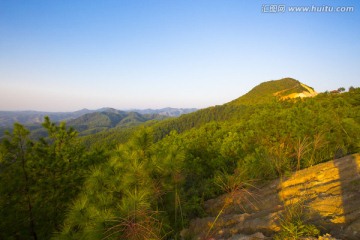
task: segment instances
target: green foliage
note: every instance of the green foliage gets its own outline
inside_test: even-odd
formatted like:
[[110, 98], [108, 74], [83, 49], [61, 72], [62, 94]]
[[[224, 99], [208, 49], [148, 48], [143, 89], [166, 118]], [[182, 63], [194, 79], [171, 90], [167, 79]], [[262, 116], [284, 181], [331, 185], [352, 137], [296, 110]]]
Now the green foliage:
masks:
[[[116, 133], [116, 141], [123, 139], [122, 135], [136, 127], [146, 122], [152, 124], [151, 122], [155, 122], [167, 118], [167, 116], [156, 114], [142, 114], [135, 112], [126, 112], [113, 109], [106, 109], [99, 112], [93, 112], [85, 109], [84, 112], [90, 112], [85, 114], [81, 115], [81, 111], [70, 113], [52, 113], [51, 116], [54, 116], [56, 120], [64, 119], [67, 121], [67, 125], [72, 126], [77, 131], [79, 136], [83, 136], [86, 145], [89, 146], [95, 144], [100, 145], [108, 145], [107, 139], [115, 140], [113, 134]], [[17, 119], [19, 121], [25, 123], [27, 128], [31, 131], [30, 136], [31, 139], [39, 139], [47, 136], [47, 132], [39, 122], [43, 117], [45, 113], [29, 112], [0, 112], [0, 141], [4, 136], [5, 131], [11, 129], [10, 125]], [[113, 149], [114, 145], [107, 147], [107, 149]], [[93, 135], [99, 136], [94, 139]], [[127, 138], [124, 142], [125, 142], [129, 139]], [[96, 143], [101, 142], [100, 144]]]
[[[29, 131], [19, 124], [15, 124], [12, 134], [8, 134], [7, 138], [1, 144], [1, 158], [0, 189], [2, 197], [0, 203], [0, 218], [7, 221], [1, 221], [1, 227], [0, 238], [41, 239], [49, 239], [53, 232], [60, 231], [65, 216], [64, 214], [69, 204], [77, 195], [81, 187], [86, 170], [89, 164], [96, 164], [103, 153], [96, 152], [97, 157], [92, 157], [92, 153], [85, 154], [82, 148], [77, 141], [77, 133], [71, 128], [67, 128], [64, 122], [57, 125], [53, 123], [46, 117], [43, 125], [48, 133], [48, 138], [37, 141], [32, 141], [28, 139]], [[85, 156], [92, 160], [86, 163]]]
[[[142, 119], [136, 114], [121, 119], [128, 127], [117, 127], [85, 136], [79, 137], [77, 132], [63, 123], [54, 124], [46, 117], [42, 130], [46, 136], [37, 140], [30, 140], [29, 131], [20, 125], [15, 125], [12, 134], [8, 134], [0, 145], [0, 217], [7, 220], [0, 222], [0, 238], [41, 239], [86, 239], [140, 239], [179, 238], [179, 233], [192, 218], [204, 216], [203, 202], [226, 192], [233, 192], [244, 188], [244, 183], [255, 181], [259, 182], [285, 176], [296, 170], [311, 166], [338, 156], [360, 151], [360, 89], [356, 88], [341, 94], [320, 94], [314, 98], [280, 101], [266, 97], [285, 89], [287, 94], [292, 91], [305, 91], [296, 80], [288, 79], [283, 81], [261, 85], [244, 100], [205, 109], [179, 117], [158, 121], [149, 121], [139, 128], [132, 125]], [[306, 223], [301, 207], [285, 211], [282, 234], [285, 238], [312, 235], [316, 235], [316, 229]], [[89, 120], [94, 128], [88, 129], [89, 133], [98, 127], [117, 126], [119, 118], [115, 113]], [[249, 101], [257, 94], [268, 95], [254, 105]]]
[[229, 174], [225, 172], [219, 172], [215, 175], [214, 179], [214, 183], [220, 188], [223, 193], [231, 193], [239, 191], [245, 187], [246, 185], [244, 182], [245, 176], [244, 172], [239, 172], [237, 169], [233, 174]]
[[33, 187], [34, 181], [32, 171], [34, 167], [34, 164], [29, 153], [33, 145], [28, 138], [29, 131], [19, 124], [15, 123], [12, 135], [9, 132], [1, 147], [1, 156], [0, 195], [2, 196], [0, 202], [0, 219], [8, 219], [11, 221], [1, 221], [0, 225], [2, 230], [0, 233], [0, 238], [6, 237], [27, 238], [38, 239], [39, 234], [36, 231], [34, 215], [34, 199], [32, 185]]
[[161, 115], [155, 114], [141, 114], [134, 112], [127, 112], [119, 111], [114, 109], [101, 112], [89, 113], [68, 122], [68, 124], [72, 126], [79, 131], [81, 136], [85, 136], [99, 132], [103, 132], [115, 128], [127, 128], [137, 126], [148, 121], [153, 120], [161, 120], [167, 117]]
[[303, 199], [301, 199], [297, 202], [291, 203], [285, 207], [283, 213], [280, 217], [280, 221], [281, 229], [275, 236], [275, 240], [292, 240], [301, 239], [304, 237], [316, 237], [320, 235], [320, 230], [315, 226], [311, 224], [306, 223], [308, 216], [306, 201]]
[[343, 87], [341, 87], [339, 88], [338, 89], [339, 92], [344, 92], [345, 90], [345, 88]]
[[[231, 102], [231, 104], [237, 105], [244, 104], [252, 104], [267, 103], [275, 99], [275, 95], [279, 97], [288, 95], [292, 93], [300, 93], [304, 91], [308, 91], [308, 89], [302, 86], [300, 82], [294, 79], [290, 78], [285, 78], [283, 79], [270, 81], [262, 83], [255, 87], [249, 92], [241, 97]], [[310, 86], [309, 88], [313, 90]]]
[[126, 145], [120, 145], [114, 152], [112, 157], [108, 163], [105, 163], [93, 169], [90, 176], [85, 183], [85, 188], [80, 197], [74, 203], [65, 222], [64, 229], [61, 234], [55, 236], [55, 239], [116, 239], [120, 238], [125, 239], [159, 239], [166, 234], [166, 218], [159, 209], [164, 188], [157, 173], [157, 162], [154, 158], [153, 138], [151, 129], [147, 128], [138, 130]]

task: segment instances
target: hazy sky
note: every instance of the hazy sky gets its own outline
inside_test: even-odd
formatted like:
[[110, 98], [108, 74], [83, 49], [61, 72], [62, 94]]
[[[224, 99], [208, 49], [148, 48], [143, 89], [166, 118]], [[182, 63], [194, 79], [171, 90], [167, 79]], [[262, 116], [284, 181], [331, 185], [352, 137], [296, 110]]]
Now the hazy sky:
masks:
[[[119, 109], [177, 107], [195, 107], [199, 108], [222, 104], [242, 95], [261, 82], [288, 77], [293, 77], [313, 87], [320, 92], [350, 86], [360, 87], [360, 1], [325, 1], [207, 0], [100, 0], [96, 1], [86, 0], [22, 0], [0, 0], [0, 110], [72, 111], [87, 108], [113, 107]], [[288, 11], [290, 6], [353, 6], [354, 12], [328, 12], [296, 13]], [[286, 10], [282, 13], [266, 13], [272, 5], [285, 3]]]

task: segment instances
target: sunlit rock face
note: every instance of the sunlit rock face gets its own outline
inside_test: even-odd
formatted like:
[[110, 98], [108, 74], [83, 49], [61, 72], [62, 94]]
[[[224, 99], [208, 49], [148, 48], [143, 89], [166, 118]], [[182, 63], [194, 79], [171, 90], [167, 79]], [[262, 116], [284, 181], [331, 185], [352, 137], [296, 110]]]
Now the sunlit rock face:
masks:
[[224, 195], [216, 199], [210, 200], [204, 204], [209, 217], [200, 219], [196, 219], [191, 222], [189, 229], [183, 231], [184, 235], [191, 236], [191, 239], [237, 239], [252, 239], [255, 233], [259, 237], [263, 235], [260, 239], [271, 239], [280, 229], [279, 219], [286, 207], [300, 201], [304, 201], [304, 209], [307, 213], [307, 223], [313, 224], [321, 230], [321, 234], [328, 234], [337, 239], [360, 239], [360, 154], [355, 154], [317, 165], [294, 173], [290, 177], [276, 180], [251, 190], [251, 196], [243, 192]]
[[311, 97], [315, 97], [318, 93], [314, 90], [308, 86], [304, 84], [299, 82], [299, 83], [305, 90], [301, 92], [297, 92], [286, 95], [281, 95], [282, 91], [278, 92], [273, 95], [278, 96], [280, 96], [280, 99], [284, 100], [287, 99], [302, 98]]

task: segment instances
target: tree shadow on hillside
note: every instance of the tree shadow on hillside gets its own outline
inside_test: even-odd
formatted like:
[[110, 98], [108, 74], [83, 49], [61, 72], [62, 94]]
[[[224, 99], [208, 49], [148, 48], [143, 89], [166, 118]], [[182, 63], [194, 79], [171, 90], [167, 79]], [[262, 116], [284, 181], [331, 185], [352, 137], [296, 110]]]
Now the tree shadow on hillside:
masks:
[[341, 158], [335, 159], [333, 164], [337, 167], [339, 174], [339, 178], [341, 190], [342, 209], [342, 213], [338, 219], [337, 225], [331, 233], [335, 234], [345, 239], [360, 239], [360, 172], [360, 155], [351, 155]]
[[279, 182], [278, 189], [278, 199], [284, 210], [297, 201], [304, 201], [304, 206], [309, 212], [309, 218], [305, 220], [315, 225], [320, 229], [322, 233], [329, 233], [333, 236], [342, 239], [360, 239], [360, 154], [355, 154], [344, 157], [306, 169], [297, 172], [287, 179]]
[[[236, 234], [245, 234], [249, 235], [259, 232], [270, 238], [279, 233], [282, 224], [287, 223], [284, 219], [287, 210], [296, 215], [305, 211], [303, 220], [301, 219], [303, 226], [313, 224], [321, 231], [321, 235], [329, 233], [337, 239], [350, 240], [360, 239], [360, 154], [355, 154], [324, 163], [296, 172], [286, 179], [277, 179], [258, 188], [251, 190], [256, 199], [250, 199], [250, 203], [240, 195], [234, 198], [232, 204], [225, 209], [220, 209], [224, 204], [229, 195], [223, 195], [217, 199], [209, 200], [206, 206], [206, 211], [209, 213], [210, 217], [202, 219], [198, 219], [192, 223], [190, 232], [194, 232], [200, 236], [204, 236], [204, 229], [208, 229], [209, 223], [216, 222], [214, 229], [214, 239], [227, 238]], [[214, 217], [219, 213], [221, 213], [218, 220]], [[299, 208], [295, 206], [300, 203]]]

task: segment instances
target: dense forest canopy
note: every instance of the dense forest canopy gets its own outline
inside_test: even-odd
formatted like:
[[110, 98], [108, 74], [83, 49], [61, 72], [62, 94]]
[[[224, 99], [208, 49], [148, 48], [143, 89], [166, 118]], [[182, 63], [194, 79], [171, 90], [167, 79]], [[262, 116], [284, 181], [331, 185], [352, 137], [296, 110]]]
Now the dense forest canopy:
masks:
[[351, 153], [360, 152], [360, 88], [353, 88], [343, 93], [321, 93], [314, 97], [281, 100], [273, 94], [283, 90], [288, 94], [297, 91], [309, 91], [295, 80], [285, 79], [260, 85], [245, 96], [227, 104], [204, 109], [175, 118], [147, 122], [139, 126], [106, 130], [85, 136], [78, 136], [78, 132], [64, 123], [56, 124], [46, 117], [42, 125], [47, 135], [39, 139], [29, 138], [30, 131], [20, 124], [15, 124], [12, 132], [7, 134], [0, 146], [0, 239], [179, 239], [180, 231], [188, 224], [190, 219], [204, 215], [203, 204], [205, 200], [213, 198], [246, 182], [262, 182], [279, 177], [285, 177], [291, 172]]

